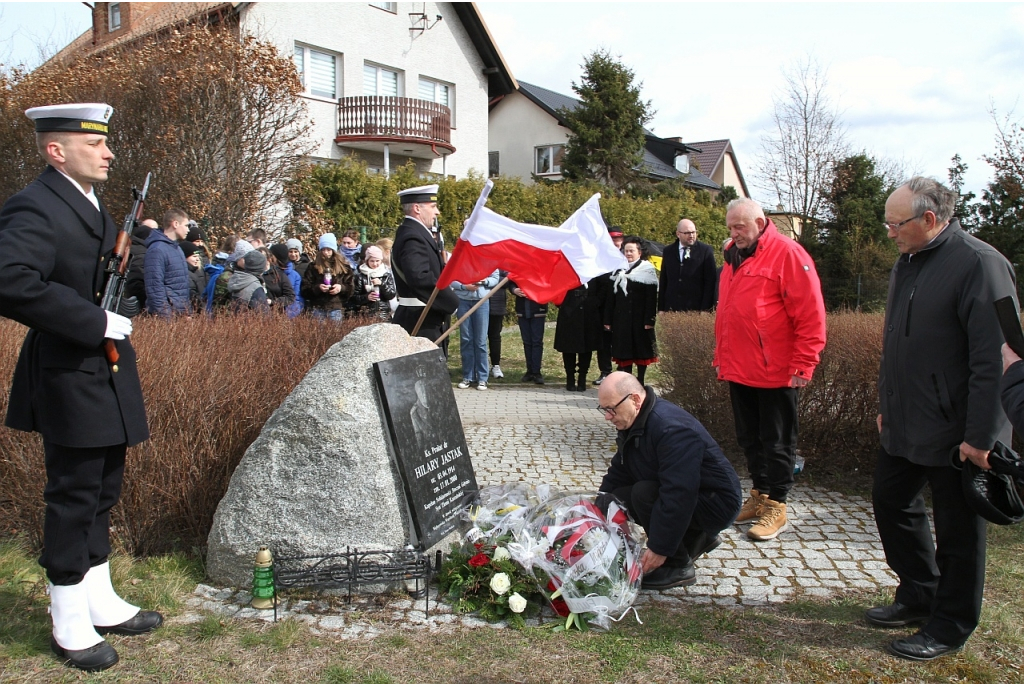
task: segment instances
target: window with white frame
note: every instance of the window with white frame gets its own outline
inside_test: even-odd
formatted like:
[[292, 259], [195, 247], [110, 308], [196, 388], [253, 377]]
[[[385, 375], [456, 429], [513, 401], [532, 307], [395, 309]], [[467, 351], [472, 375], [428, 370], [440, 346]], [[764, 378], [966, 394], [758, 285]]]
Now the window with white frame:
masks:
[[420, 76], [418, 94], [419, 99], [437, 103], [447, 106], [451, 111], [451, 126], [455, 128], [455, 102], [454, 104], [455, 89], [454, 85]]
[[371, 96], [400, 96], [399, 72], [367, 62], [364, 66], [364, 95]]
[[338, 81], [341, 70], [341, 55], [309, 47], [296, 43], [294, 56], [296, 67], [302, 83], [305, 94], [334, 100], [338, 98], [340, 90]]
[[370, 2], [369, 5], [392, 13], [397, 13], [397, 2]]
[[539, 146], [535, 148], [535, 173], [539, 175], [548, 174], [560, 174], [562, 162], [564, 156], [565, 148], [565, 144], [557, 144], [555, 145]]
[[110, 3], [108, 6], [108, 29], [111, 33], [121, 27], [121, 12], [120, 3]]

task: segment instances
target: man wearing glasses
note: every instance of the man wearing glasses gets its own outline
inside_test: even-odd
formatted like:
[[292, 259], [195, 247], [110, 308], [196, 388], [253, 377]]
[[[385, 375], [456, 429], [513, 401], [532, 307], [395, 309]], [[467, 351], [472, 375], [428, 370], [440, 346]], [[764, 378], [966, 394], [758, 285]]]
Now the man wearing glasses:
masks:
[[722, 543], [718, 533], [732, 524], [740, 508], [742, 493], [737, 474], [715, 441], [694, 417], [677, 406], [656, 396], [652, 388], [643, 386], [632, 374], [614, 371], [598, 388], [598, 411], [617, 428], [617, 451], [599, 488], [605, 500], [612, 494], [623, 501], [632, 517], [647, 532], [648, 544], [641, 558], [644, 589], [660, 590], [696, 583], [693, 561]]
[[664, 250], [660, 275], [658, 311], [710, 311], [714, 308], [717, 273], [713, 247], [697, 240], [697, 231], [694, 221], [683, 219], [678, 223], [676, 231], [677, 241]]
[[[988, 454], [997, 439], [1009, 445], [1010, 429], [999, 400], [1002, 335], [993, 301], [1016, 293], [1013, 266], [992, 247], [964, 232], [952, 215], [958, 195], [932, 179], [915, 177], [892, 193], [885, 204], [885, 226], [901, 253], [890, 276], [878, 387], [880, 410], [877, 420], [881, 443], [874, 475], [873, 499], [876, 522], [888, 563], [900, 579], [893, 604], [867, 610], [867, 621], [886, 628], [924, 623], [916, 634], [890, 643], [891, 653], [910, 660], [929, 660], [960, 649], [978, 625], [982, 602], [985, 565], [985, 521], [968, 505], [963, 494], [960, 471], [951, 465], [951, 457], [988, 469]], [[925, 484], [930, 485], [934, 510], [935, 544], [931, 534], [923, 494]]]

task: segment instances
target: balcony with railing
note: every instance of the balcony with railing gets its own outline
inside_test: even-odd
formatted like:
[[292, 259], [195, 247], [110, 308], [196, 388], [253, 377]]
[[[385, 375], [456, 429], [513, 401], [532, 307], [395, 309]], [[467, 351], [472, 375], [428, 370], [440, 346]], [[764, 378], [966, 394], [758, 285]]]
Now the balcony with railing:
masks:
[[425, 100], [388, 96], [359, 96], [340, 98], [338, 106], [338, 134], [335, 140], [339, 145], [367, 150], [383, 150], [385, 144], [395, 145], [394, 152], [413, 157], [434, 158], [453, 153], [455, 149], [451, 142], [451, 109], [447, 106]]

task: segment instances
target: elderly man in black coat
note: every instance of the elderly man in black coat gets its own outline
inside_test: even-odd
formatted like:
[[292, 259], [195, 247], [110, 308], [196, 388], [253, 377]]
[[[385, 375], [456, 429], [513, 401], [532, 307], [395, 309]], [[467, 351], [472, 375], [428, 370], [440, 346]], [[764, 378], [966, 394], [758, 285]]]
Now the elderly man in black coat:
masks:
[[[93, 672], [116, 664], [118, 655], [99, 633], [136, 634], [151, 631], [163, 622], [158, 612], [141, 611], [120, 598], [112, 588], [108, 563], [110, 511], [120, 496], [127, 447], [146, 440], [149, 435], [134, 351], [128, 339], [132, 329], [130, 320], [98, 306], [104, 284], [104, 269], [115, 243], [117, 228], [94, 192], [93, 184], [106, 180], [113, 155], [106, 146], [107, 123], [112, 109], [105, 105], [60, 105], [30, 109], [25, 113], [36, 122], [37, 146], [48, 166], [38, 179], [6, 201], [0, 216], [0, 314], [29, 327], [14, 374], [6, 419], [7, 427], [42, 434], [47, 481], [43, 495], [46, 505], [41, 562], [51, 584], [52, 650], [70, 664]], [[120, 358], [114, 366], [105, 359], [104, 340], [113, 340]]]
[[716, 303], [717, 271], [713, 249], [708, 245], [697, 240], [697, 228], [690, 219], [682, 219], [677, 226], [676, 232], [677, 240], [663, 251], [659, 286], [658, 311], [711, 311]]
[[738, 476], [716, 442], [693, 416], [677, 406], [656, 396], [652, 388], [643, 386], [632, 374], [615, 371], [603, 381], [598, 390], [599, 410], [617, 429], [617, 451], [600, 486], [600, 492], [614, 495], [623, 501], [632, 517], [645, 529], [649, 543], [640, 560], [644, 574], [642, 588], [661, 590], [697, 582], [693, 561], [722, 544], [718, 533], [734, 523], [742, 502], [742, 492]]
[[[432, 185], [404, 190], [398, 194], [406, 216], [397, 230], [391, 254], [391, 266], [395, 277], [398, 305], [393, 321], [411, 334], [439, 279], [444, 263], [442, 248], [435, 239], [430, 229], [439, 213], [436, 202], [438, 185]], [[438, 338], [458, 305], [458, 299], [454, 292], [446, 288], [438, 293], [418, 332], [417, 336], [434, 340]]]

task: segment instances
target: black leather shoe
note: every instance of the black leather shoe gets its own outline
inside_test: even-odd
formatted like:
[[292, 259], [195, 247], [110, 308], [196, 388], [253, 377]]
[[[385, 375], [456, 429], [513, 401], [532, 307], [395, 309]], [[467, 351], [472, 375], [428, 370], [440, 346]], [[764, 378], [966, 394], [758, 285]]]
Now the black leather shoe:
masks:
[[83, 650], [70, 650], [62, 648], [51, 635], [51, 649], [58, 657], [64, 660], [65, 665], [70, 665], [88, 672], [102, 671], [115, 665], [119, 661], [119, 657], [114, 648], [105, 641]]
[[892, 605], [872, 608], [865, 611], [865, 617], [868, 622], [874, 625], [884, 627], [900, 627], [927, 620], [930, 616], [930, 610], [910, 607], [895, 601]]
[[705, 554], [709, 553], [721, 545], [723, 541], [719, 535], [709, 536], [704, 532], [694, 545], [694, 549], [688, 550], [692, 559], [696, 559]]
[[541, 373], [534, 374], [533, 381], [536, 384], [541, 385], [545, 384], [545, 381]]
[[663, 590], [679, 586], [688, 586], [696, 583], [695, 567], [691, 564], [684, 567], [672, 567], [662, 566], [643, 576], [641, 589], [650, 590]]
[[160, 613], [153, 611], [140, 611], [130, 619], [120, 624], [112, 626], [95, 626], [96, 631], [102, 635], [110, 634], [125, 635], [137, 635], [150, 632], [162, 625], [163, 619]]
[[602, 373], [599, 377], [592, 382], [594, 386], [599, 386], [607, 376], [609, 374]]
[[534, 379], [534, 374], [528, 372], [523, 375], [520, 382], [524, 383], [528, 383], [533, 381]]
[[957, 652], [962, 649], [962, 645], [949, 645], [943, 644], [923, 632], [919, 632], [909, 637], [898, 639], [889, 644], [889, 652], [900, 658], [918, 661], [929, 661], [944, 655]]

